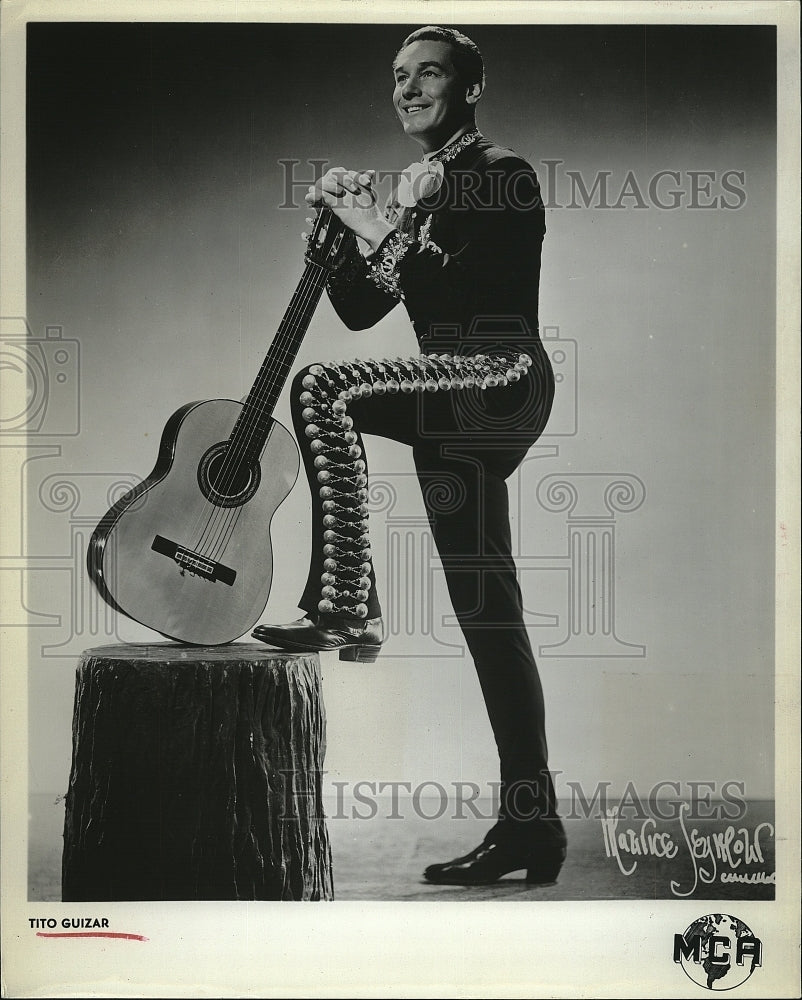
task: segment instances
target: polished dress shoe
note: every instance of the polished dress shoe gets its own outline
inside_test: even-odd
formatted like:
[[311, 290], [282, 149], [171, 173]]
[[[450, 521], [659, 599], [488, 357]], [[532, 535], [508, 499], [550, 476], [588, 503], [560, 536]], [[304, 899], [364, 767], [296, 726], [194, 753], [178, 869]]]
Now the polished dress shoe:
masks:
[[[310, 617], [306, 615], [290, 623], [279, 625], [258, 625], [254, 630], [254, 634], [258, 631], [265, 635], [269, 634], [271, 642], [273, 638], [279, 639], [282, 636], [293, 636], [297, 635], [298, 631], [317, 627], [319, 616]], [[262, 641], [268, 641], [266, 637]]]
[[424, 871], [424, 878], [431, 883], [447, 885], [487, 885], [497, 882], [505, 875], [518, 870], [526, 869], [526, 883], [536, 885], [550, 884], [555, 882], [566, 856], [566, 848], [561, 844], [545, 844], [525, 848], [517, 845], [485, 840], [475, 850], [464, 856], [445, 863], [431, 865]]
[[315, 619], [304, 617], [286, 625], [259, 625], [252, 633], [253, 637], [268, 644], [293, 652], [313, 652], [338, 651], [340, 661], [370, 663], [375, 662], [384, 639], [383, 618], [364, 620], [343, 618], [336, 615], [321, 614]]

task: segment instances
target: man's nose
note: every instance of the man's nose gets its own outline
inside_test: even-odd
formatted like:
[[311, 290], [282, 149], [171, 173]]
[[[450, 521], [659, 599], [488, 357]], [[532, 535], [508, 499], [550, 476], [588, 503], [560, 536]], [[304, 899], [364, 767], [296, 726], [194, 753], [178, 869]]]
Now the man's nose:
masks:
[[402, 96], [406, 99], [420, 94], [420, 89], [418, 81], [415, 77], [409, 77], [404, 83], [402, 87]]

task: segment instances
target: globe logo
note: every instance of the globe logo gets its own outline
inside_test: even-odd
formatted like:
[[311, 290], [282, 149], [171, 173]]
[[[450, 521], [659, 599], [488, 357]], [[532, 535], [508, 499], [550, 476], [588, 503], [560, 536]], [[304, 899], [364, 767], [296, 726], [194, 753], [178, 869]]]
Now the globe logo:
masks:
[[729, 990], [741, 985], [750, 977], [755, 968], [762, 964], [762, 943], [744, 922], [728, 914], [716, 913], [697, 918], [682, 934], [674, 934], [674, 961], [679, 963], [688, 977], [700, 986], [712, 990]]

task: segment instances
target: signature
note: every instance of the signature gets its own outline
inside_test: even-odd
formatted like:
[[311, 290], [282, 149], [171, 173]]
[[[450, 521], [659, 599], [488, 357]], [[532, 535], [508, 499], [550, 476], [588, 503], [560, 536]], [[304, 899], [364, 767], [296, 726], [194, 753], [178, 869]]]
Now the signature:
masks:
[[758, 871], [748, 872], [738, 870], [746, 866], [766, 864], [760, 837], [774, 837], [774, 825], [763, 821], [751, 831], [744, 827], [729, 825], [721, 831], [710, 833], [701, 833], [695, 828], [688, 829], [685, 821], [686, 806], [682, 806], [679, 815], [679, 824], [682, 836], [678, 841], [669, 831], [658, 830], [654, 819], [648, 818], [638, 827], [622, 826], [618, 807], [611, 808], [601, 820], [606, 856], [615, 860], [622, 875], [630, 876], [637, 870], [639, 858], [648, 857], [673, 860], [683, 849], [690, 855], [693, 868], [693, 881], [691, 887], [684, 891], [680, 882], [672, 880], [670, 886], [673, 894], [680, 897], [691, 896], [700, 884], [727, 883], [774, 884], [775, 872]]

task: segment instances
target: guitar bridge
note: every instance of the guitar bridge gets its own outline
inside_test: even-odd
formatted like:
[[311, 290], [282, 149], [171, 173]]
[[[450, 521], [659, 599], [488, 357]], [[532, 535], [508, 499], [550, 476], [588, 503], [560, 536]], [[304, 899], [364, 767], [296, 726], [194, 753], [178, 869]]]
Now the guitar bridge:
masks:
[[156, 535], [151, 546], [152, 550], [174, 560], [181, 570], [182, 574], [188, 571], [192, 574], [212, 582], [220, 581], [231, 587], [236, 579], [236, 571], [225, 565], [202, 555], [162, 536]]

